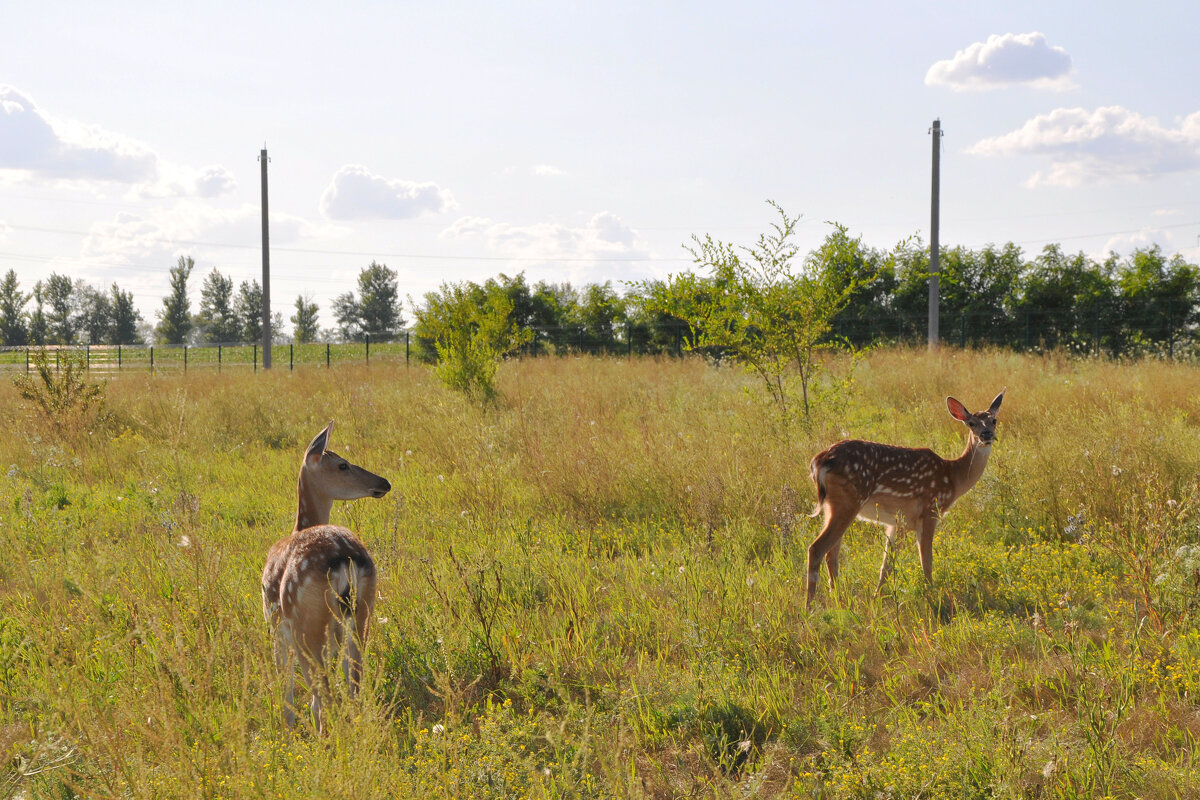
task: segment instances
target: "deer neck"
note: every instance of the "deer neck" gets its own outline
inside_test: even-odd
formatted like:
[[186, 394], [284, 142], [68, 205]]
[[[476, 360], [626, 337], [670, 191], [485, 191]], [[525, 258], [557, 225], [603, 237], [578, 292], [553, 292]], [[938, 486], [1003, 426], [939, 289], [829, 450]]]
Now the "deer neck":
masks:
[[956, 498], [965, 493], [975, 485], [984, 472], [991, 452], [991, 445], [983, 445], [975, 437], [971, 436], [963, 453], [959, 458], [951, 462]]
[[298, 483], [298, 509], [294, 531], [299, 531], [312, 526], [329, 524], [332, 505], [332, 499], [315, 491], [305, 479], [305, 473], [302, 468]]

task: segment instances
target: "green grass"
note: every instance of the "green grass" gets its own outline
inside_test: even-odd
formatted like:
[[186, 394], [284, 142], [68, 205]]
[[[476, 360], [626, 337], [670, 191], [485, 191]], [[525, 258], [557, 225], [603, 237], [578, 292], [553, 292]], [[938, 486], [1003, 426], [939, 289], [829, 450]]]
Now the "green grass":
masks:
[[[0, 548], [0, 793], [28, 797], [743, 797], [1184, 797], [1200, 783], [1200, 633], [1196, 632], [1200, 541], [1200, 403], [1194, 367], [1154, 362], [1124, 364], [1011, 354], [877, 351], [858, 367], [850, 395], [820, 407], [809, 424], [782, 429], [745, 375], [687, 360], [565, 358], [507, 362], [499, 373], [500, 401], [483, 410], [446, 391], [426, 368], [387, 361], [304, 370], [125, 373], [107, 383], [104, 412], [42, 419], [7, 380], [0, 384]], [[265, 551], [294, 521], [296, 475], [304, 445], [332, 418], [336, 451], [393, 482], [388, 497], [335, 506], [334, 521], [357, 530], [377, 558], [382, 578], [363, 694], [331, 703], [326, 735], [282, 728], [280, 690], [257, 588]], [[935, 542], [934, 586], [925, 588], [910, 534], [882, 597], [872, 597], [883, 544], [879, 528], [857, 523], [848, 533], [836, 592], [824, 580], [813, 613], [803, 611], [804, 552], [816, 531], [808, 458], [846, 435], [961, 453], [964, 432], [944, 411], [947, 393], [977, 410], [1006, 385], [998, 443], [983, 479], [944, 519]]]

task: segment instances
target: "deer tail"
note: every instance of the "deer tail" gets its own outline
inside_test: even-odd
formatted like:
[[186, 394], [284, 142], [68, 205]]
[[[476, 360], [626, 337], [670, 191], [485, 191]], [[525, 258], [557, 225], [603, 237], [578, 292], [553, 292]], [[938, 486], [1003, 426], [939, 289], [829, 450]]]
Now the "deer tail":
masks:
[[810, 464], [810, 475], [816, 487], [817, 493], [817, 503], [813, 510], [809, 515], [811, 517], [817, 517], [821, 515], [825, 503], [826, 495], [825, 477], [828, 471], [828, 467], [823, 453], [815, 457]]

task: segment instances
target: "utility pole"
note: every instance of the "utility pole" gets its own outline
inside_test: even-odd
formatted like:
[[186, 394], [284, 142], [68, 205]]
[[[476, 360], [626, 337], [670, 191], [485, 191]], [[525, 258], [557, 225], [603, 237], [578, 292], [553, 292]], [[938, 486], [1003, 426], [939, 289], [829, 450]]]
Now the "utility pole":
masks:
[[271, 330], [269, 254], [268, 191], [268, 154], [265, 146], [260, 152], [259, 160], [261, 168], [261, 202], [262, 224], [262, 336], [263, 364], [264, 370], [271, 369], [271, 346], [272, 334]]
[[939, 347], [939, 287], [940, 259], [939, 234], [940, 178], [940, 148], [942, 133], [939, 119], [935, 119], [930, 130], [932, 137], [932, 170], [930, 268], [928, 314], [928, 348], [932, 351]]

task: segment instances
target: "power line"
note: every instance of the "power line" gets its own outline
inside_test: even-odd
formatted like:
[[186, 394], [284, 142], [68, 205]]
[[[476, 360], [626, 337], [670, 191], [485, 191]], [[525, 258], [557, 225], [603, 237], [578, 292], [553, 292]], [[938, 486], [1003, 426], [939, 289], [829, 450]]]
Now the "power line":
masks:
[[[390, 253], [375, 251], [363, 251], [284, 247], [273, 246], [271, 251], [301, 254], [363, 257], [395, 259], [501, 262], [514, 261], [542, 261], [559, 263], [628, 262], [673, 262], [692, 261], [688, 258], [676, 257], [672, 258], [628, 256], [561, 257], [512, 255], [508, 256], [468, 256], [440, 254]], [[152, 243], [170, 246], [184, 245], [188, 246], [251, 250], [260, 250], [258, 245], [161, 238], [150, 238], [145, 240]], [[9, 229], [77, 236], [92, 236], [94, 232], [20, 225], [8, 223]]]

